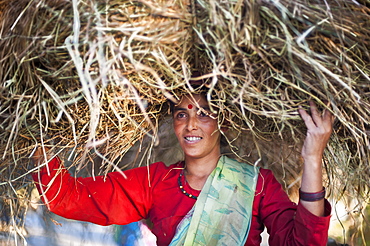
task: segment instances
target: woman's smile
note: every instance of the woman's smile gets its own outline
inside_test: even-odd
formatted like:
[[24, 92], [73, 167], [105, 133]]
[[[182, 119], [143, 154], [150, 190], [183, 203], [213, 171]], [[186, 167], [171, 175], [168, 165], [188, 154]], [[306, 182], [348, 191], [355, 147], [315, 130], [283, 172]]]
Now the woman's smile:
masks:
[[200, 141], [201, 139], [202, 141], [202, 137], [192, 136], [188, 136], [184, 137], [185, 140], [190, 143], [196, 143]]

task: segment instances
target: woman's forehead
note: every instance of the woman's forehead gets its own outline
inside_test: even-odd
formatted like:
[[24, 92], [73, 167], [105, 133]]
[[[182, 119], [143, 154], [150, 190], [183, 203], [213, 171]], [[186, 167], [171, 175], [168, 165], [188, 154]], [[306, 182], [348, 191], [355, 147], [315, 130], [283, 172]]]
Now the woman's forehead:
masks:
[[176, 107], [183, 107], [190, 108], [198, 105], [202, 107], [208, 106], [208, 103], [204, 95], [200, 94], [191, 94], [187, 95], [184, 95], [180, 100]]

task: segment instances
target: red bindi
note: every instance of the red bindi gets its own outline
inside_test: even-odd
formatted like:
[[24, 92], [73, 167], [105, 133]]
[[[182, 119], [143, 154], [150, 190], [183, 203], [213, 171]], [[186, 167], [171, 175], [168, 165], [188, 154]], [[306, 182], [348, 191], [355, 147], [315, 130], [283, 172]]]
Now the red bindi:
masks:
[[188, 106], [188, 109], [192, 109], [193, 107], [192, 103], [191, 105], [190, 103]]

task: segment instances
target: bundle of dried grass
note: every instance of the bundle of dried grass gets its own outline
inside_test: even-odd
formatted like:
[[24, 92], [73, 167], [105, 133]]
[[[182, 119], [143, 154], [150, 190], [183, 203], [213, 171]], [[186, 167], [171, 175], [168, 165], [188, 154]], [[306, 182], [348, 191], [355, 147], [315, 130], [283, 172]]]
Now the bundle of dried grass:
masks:
[[[302, 137], [301, 128], [297, 124], [296, 110], [299, 105], [306, 105], [307, 100], [314, 100], [325, 109], [330, 102], [330, 107], [337, 118], [334, 135], [326, 156], [326, 164], [329, 181], [340, 180], [332, 186], [341, 194], [346, 190], [363, 198], [368, 198], [370, 147], [369, 143], [370, 117], [370, 55], [369, 51], [370, 43], [370, 14], [367, 2], [333, 1], [268, 1], [228, 2], [199, 1], [197, 9], [199, 14], [196, 31], [204, 57], [202, 64], [207, 64], [213, 78], [211, 88], [224, 94], [224, 98], [236, 105], [232, 114], [243, 121], [257, 137], [279, 136], [283, 139]], [[263, 119], [263, 124], [257, 119]]]
[[[183, 77], [189, 72], [186, 63], [187, 44], [192, 36], [186, 31], [192, 21], [185, 2], [119, 1], [44, 1], [2, 1], [0, 44], [1, 60], [0, 114], [1, 119], [0, 148], [1, 157], [0, 172], [0, 188], [2, 203], [2, 214], [8, 214], [7, 218], [22, 217], [24, 207], [18, 206], [20, 199], [27, 199], [28, 196], [20, 197], [19, 193], [30, 181], [28, 175], [32, 170], [29, 164], [29, 157], [36, 145], [56, 146], [69, 151], [75, 158], [74, 163], [86, 164], [81, 159], [91, 160], [96, 155], [103, 157], [102, 167], [104, 172], [115, 169], [115, 164], [134, 143], [144, 135], [155, 134], [156, 119], [162, 107], [162, 103], [167, 100], [164, 95], [173, 88], [183, 84]], [[22, 219], [16, 222], [15, 228], [23, 223]]]
[[[77, 3], [77, 1], [32, 1], [27, 6], [28, 1], [24, 1], [24, 6], [11, 2], [3, 14], [2, 43], [2, 93], [3, 97], [2, 110], [4, 137], [1, 145], [6, 165], [28, 154], [34, 145], [46, 143], [63, 146], [80, 146], [94, 148], [104, 143], [111, 155], [109, 159], [114, 160], [151, 129], [155, 128], [153, 119], [158, 113], [165, 98], [164, 94], [177, 84], [182, 84], [184, 58], [189, 35], [186, 30], [190, 22], [190, 16], [184, 9], [181, 2], [165, 3], [118, 1], [91, 1], [87, 3]], [[27, 142], [30, 149], [26, 149], [20, 142]], [[5, 158], [17, 154], [16, 159]], [[164, 81], [172, 81], [167, 86]], [[20, 106], [19, 110], [13, 110]]]
[[[134, 1], [100, 0], [77, 1], [57, 0], [9, 1], [1, 0], [0, 5], [0, 79], [0, 151], [2, 159], [0, 166], [0, 191], [8, 201], [17, 202], [19, 191], [29, 183], [29, 155], [37, 145], [57, 146], [56, 153], [64, 149], [69, 149], [67, 159], [74, 155], [74, 165], [84, 165], [98, 154], [103, 160], [101, 169], [105, 172], [112, 170], [134, 143], [148, 135], [152, 139], [149, 149], [155, 144], [160, 117], [166, 111], [165, 102], [169, 99], [176, 99], [179, 93], [193, 91], [188, 80], [195, 71], [205, 80], [214, 106], [218, 108], [221, 116], [229, 121], [234, 131], [227, 137], [233, 152], [241, 158], [264, 159], [279, 165], [271, 166], [275, 171], [290, 172], [293, 185], [299, 170], [299, 144], [304, 136], [303, 125], [296, 112], [299, 105], [307, 105], [307, 100], [314, 100], [323, 108], [329, 108], [337, 117], [335, 132], [325, 157], [329, 185], [338, 199], [346, 191], [362, 201], [368, 201], [370, 181], [369, 177], [370, 83], [370, 9], [367, 1], [317, 1], [311, 0], [289, 1], [246, 0], [242, 1], [187, 1], [183, 0], [163, 1], [140, 0]], [[243, 138], [247, 130], [255, 142], [252, 150], [243, 149]], [[292, 150], [279, 156], [271, 154], [271, 149]], [[281, 148], [276, 148], [276, 138], [282, 143]]]

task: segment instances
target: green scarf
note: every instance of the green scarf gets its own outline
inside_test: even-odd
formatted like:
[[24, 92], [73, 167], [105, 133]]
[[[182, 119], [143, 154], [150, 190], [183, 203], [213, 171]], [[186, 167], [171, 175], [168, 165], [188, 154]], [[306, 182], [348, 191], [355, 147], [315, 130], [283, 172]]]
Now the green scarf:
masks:
[[175, 246], [184, 245], [188, 246], [193, 245], [244, 245], [247, 239], [250, 227], [252, 215], [252, 209], [259, 169], [258, 168], [244, 163], [240, 163], [223, 155], [219, 160], [217, 166], [208, 178], [194, 206], [178, 225], [176, 233], [170, 245]]

